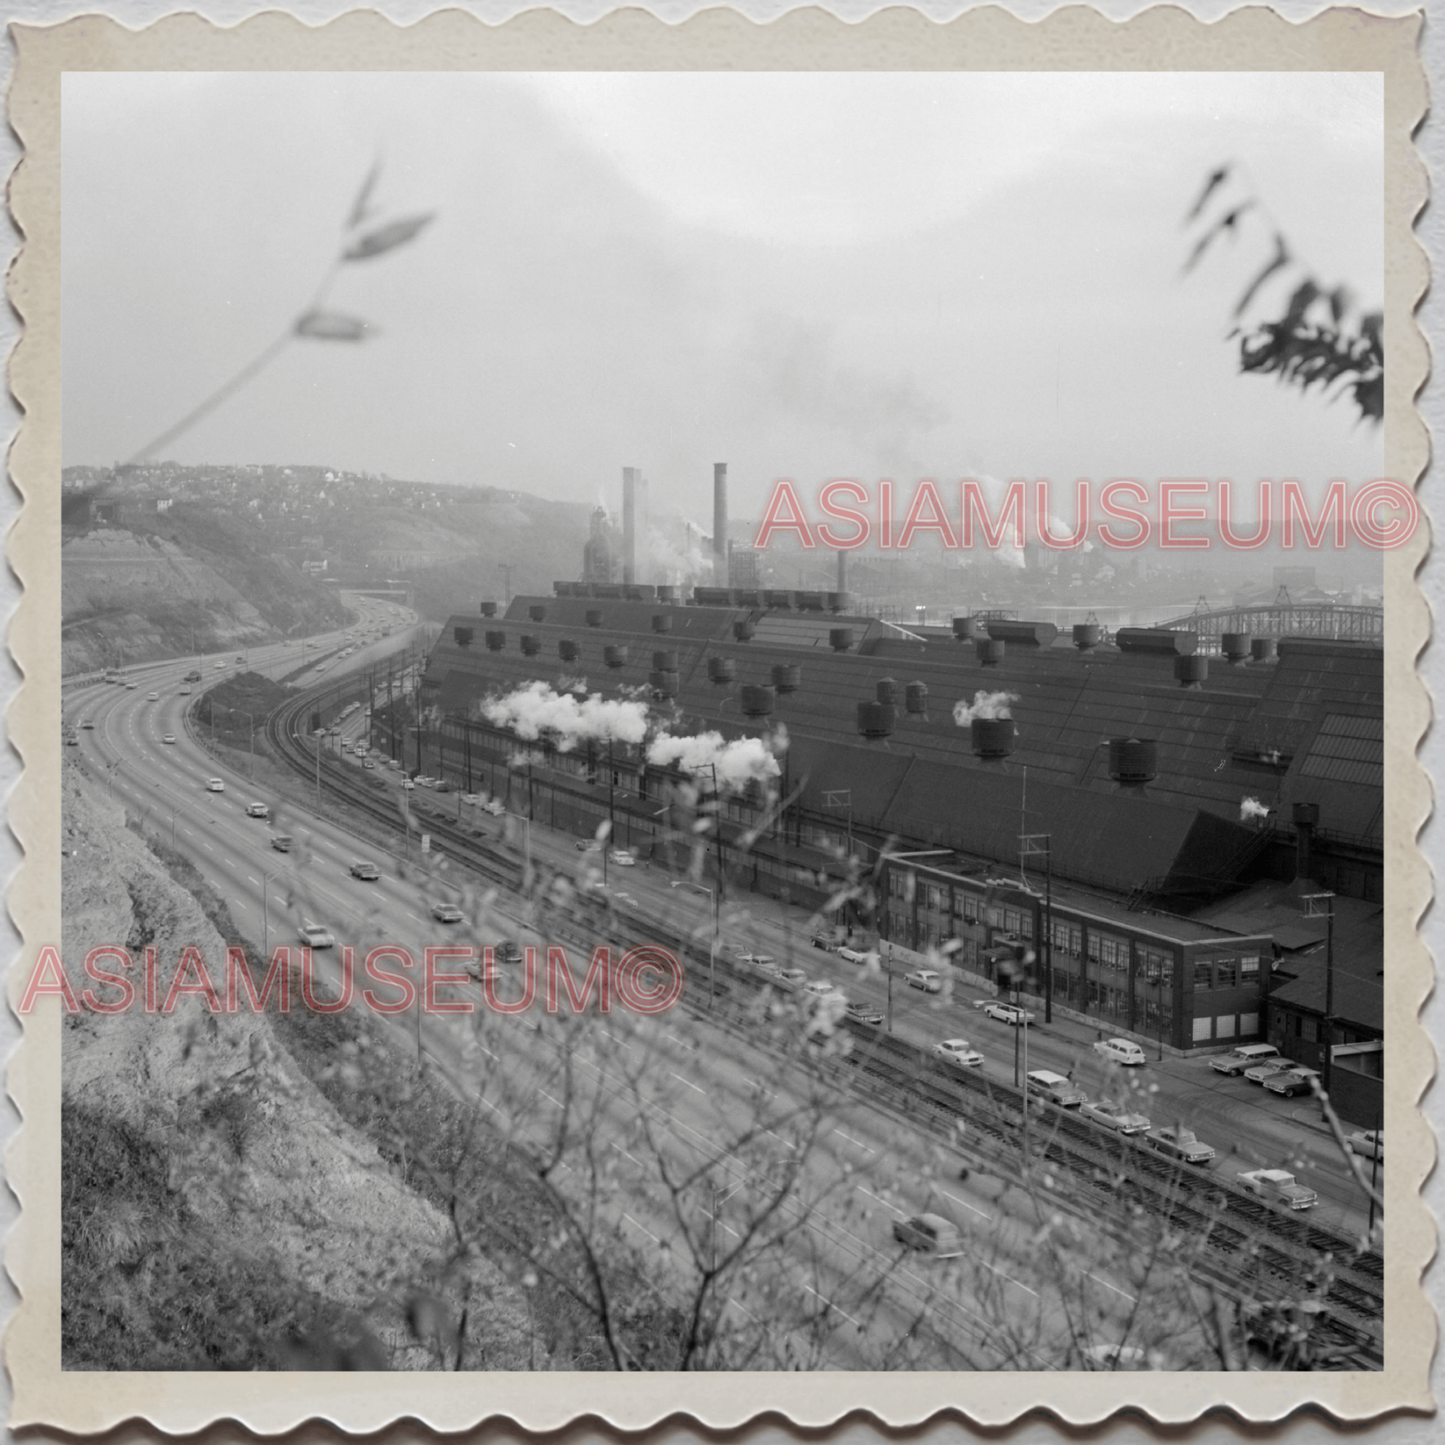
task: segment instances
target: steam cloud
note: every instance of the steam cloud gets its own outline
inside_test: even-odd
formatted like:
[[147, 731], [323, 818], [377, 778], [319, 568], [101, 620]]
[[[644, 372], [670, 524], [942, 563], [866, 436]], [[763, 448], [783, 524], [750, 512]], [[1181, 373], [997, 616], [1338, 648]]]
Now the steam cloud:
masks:
[[977, 691], [971, 704], [961, 700], [955, 704], [953, 711], [954, 722], [959, 726], [966, 726], [976, 719], [1011, 719], [1010, 705], [1019, 700], [1018, 695], [1002, 691], [989, 693]]
[[1246, 796], [1240, 802], [1240, 821], [1245, 821], [1256, 818], [1263, 818], [1268, 816], [1270, 810], [1256, 798], [1251, 796]]
[[689, 737], [658, 736], [649, 747], [646, 756], [649, 764], [660, 766], [675, 764], [684, 772], [694, 776], [715, 771], [720, 791], [733, 792], [742, 791], [751, 783], [778, 777], [781, 770], [772, 750], [764, 740], [753, 737], [725, 741], [716, 731]]
[[482, 703], [481, 713], [496, 726], [508, 728], [525, 740], [536, 740], [546, 735], [562, 753], [570, 752], [580, 744], [595, 741], [641, 744], [648, 730], [648, 710], [645, 704], [632, 700], [609, 700], [596, 693], [581, 699], [571, 694], [558, 694], [545, 682], [535, 681], [503, 697]]

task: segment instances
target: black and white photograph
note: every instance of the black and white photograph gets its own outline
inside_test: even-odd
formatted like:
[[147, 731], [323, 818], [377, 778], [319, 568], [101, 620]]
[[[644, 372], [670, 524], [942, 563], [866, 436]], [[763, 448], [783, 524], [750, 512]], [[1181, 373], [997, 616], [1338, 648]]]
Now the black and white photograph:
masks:
[[1391, 797], [1386, 785], [1387, 578], [1426, 527], [1411, 476], [1390, 476], [1394, 334], [1386, 332], [1386, 78], [1378, 71], [701, 71], [576, 69], [427, 72], [67, 70], [60, 84], [59, 934], [29, 955], [15, 1007], [60, 1019], [59, 1351], [63, 1372], [1170, 1374], [1178, 1388], [1227, 1373], [1377, 1376], [1390, 1368], [1386, 1133], [1415, 1123], [1386, 1093]]

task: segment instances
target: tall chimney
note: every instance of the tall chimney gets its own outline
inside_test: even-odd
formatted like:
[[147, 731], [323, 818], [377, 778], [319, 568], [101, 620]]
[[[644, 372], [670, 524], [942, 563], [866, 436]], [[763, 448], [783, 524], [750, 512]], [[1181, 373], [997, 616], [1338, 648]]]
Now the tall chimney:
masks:
[[728, 515], [727, 496], [727, 462], [714, 463], [714, 511], [713, 528], [714, 586], [725, 587], [730, 586], [727, 545]]
[[622, 580], [625, 586], [635, 583], [636, 519], [636, 493], [637, 469], [633, 467], [623, 467], [623, 571]]
[[847, 582], [847, 568], [846, 564], [847, 552], [841, 549], [836, 552], [837, 564], [837, 570], [836, 591], [841, 595], [848, 591]]

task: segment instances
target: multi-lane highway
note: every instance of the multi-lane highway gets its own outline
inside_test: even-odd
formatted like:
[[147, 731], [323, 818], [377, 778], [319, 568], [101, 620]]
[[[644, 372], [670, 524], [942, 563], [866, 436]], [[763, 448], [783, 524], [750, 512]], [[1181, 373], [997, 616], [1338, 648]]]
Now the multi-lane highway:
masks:
[[[585, 1115], [595, 1127], [560, 1155], [560, 1169], [597, 1177], [599, 1147], [617, 1189], [605, 1217], [637, 1250], [657, 1256], [660, 1273], [696, 1271], [741, 1250], [717, 1284], [724, 1325], [753, 1339], [763, 1358], [858, 1368], [886, 1361], [939, 1368], [1076, 1368], [1082, 1345], [1117, 1343], [1127, 1324], [1166, 1344], [1171, 1366], [1210, 1365], [1206, 1344], [1190, 1319], [1191, 1293], [1175, 1284], [1140, 1303], [1138, 1250], [1122, 1247], [1133, 1225], [1039, 1231], [1055, 1213], [987, 1172], [959, 1178], [967, 1153], [901, 1126], [893, 1115], [825, 1086], [803, 1065], [732, 1032], [678, 1014], [659, 1021], [616, 1015], [609, 1028], [559, 1034], [481, 1011], [462, 1017], [415, 1016], [384, 1023], [397, 1048], [421, 1047], [462, 1097], [479, 1098], [496, 1126], [541, 1149]], [[241, 935], [264, 949], [296, 944], [302, 924], [319, 923], [362, 958], [377, 945], [400, 945], [419, 958], [423, 946], [524, 936], [526, 909], [446, 859], [407, 850], [407, 860], [309, 807], [309, 789], [263, 762], [256, 778], [218, 764], [187, 732], [180, 680], [195, 664], [189, 659], [129, 671], [134, 687], [98, 684], [66, 693], [66, 723], [77, 728], [79, 758], [130, 811], [189, 855], [226, 900]], [[888, 980], [809, 946], [805, 919], [781, 906], [751, 902], [721, 910], [722, 943], [806, 961], [811, 976], [831, 978], [853, 998], [887, 1004]], [[606, 941], [625, 944], [646, 936], [645, 919], [683, 918], [706, 948], [713, 927], [708, 898], [647, 867], [613, 868]], [[967, 1033], [998, 1080], [1012, 1079], [1014, 1032], [974, 1011], [893, 982], [893, 1029], [923, 1045]], [[1203, 1064], [1140, 1070], [1157, 1121], [1183, 1116], [1207, 1133], [1206, 1117], [1223, 1129], [1242, 1081], [1207, 1090]], [[892, 1237], [892, 1222], [927, 1210], [954, 1221], [970, 1243], [962, 1263], [907, 1257]], [[1029, 1066], [1073, 1067], [1078, 1078], [1118, 1087], [1075, 1038], [1032, 1029]], [[594, 859], [537, 824], [523, 834], [538, 863], [574, 877]], [[249, 670], [286, 677], [302, 666], [296, 645], [250, 650]], [[328, 683], [343, 669], [365, 667], [410, 639], [402, 631], [328, 664]], [[1255, 1144], [1269, 1163], [1300, 1144], [1267, 1119]], [[455, 807], [488, 831], [503, 824], [452, 798], [412, 794], [423, 810]], [[307, 664], [350, 645], [341, 632], [307, 641]], [[315, 955], [326, 989], [338, 988], [338, 950]], [[777, 1171], [801, 1154], [804, 1166], [779, 1205]], [[236, 668], [230, 657], [202, 660], [203, 686]], [[432, 903], [456, 902], [466, 918], [450, 926], [431, 917]], [[365, 882], [350, 871], [360, 861], [376, 863], [379, 878]], [[450, 997], [480, 1003], [473, 983], [451, 988]], [[387, 603], [358, 603], [396, 624]], [[1217, 1094], [1227, 1105], [1210, 1114], [1199, 1100]], [[411, 805], [390, 776], [397, 813]], [[289, 853], [271, 846], [281, 832], [294, 839]], [[696, 1181], [692, 1194], [675, 1188], [679, 1177]], [[266, 819], [247, 813], [255, 802], [267, 804]]]

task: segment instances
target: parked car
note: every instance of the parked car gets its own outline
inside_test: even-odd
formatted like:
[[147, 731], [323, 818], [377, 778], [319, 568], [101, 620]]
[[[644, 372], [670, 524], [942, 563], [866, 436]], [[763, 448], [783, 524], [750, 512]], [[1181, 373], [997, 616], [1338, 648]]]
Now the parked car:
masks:
[[1270, 1078], [1281, 1072], [1287, 1071], [1295, 1067], [1292, 1061], [1282, 1057], [1276, 1057], [1251, 1066], [1244, 1071], [1243, 1077], [1250, 1082], [1262, 1085]]
[[1194, 1165], [1206, 1165], [1216, 1157], [1216, 1150], [1197, 1138], [1193, 1131], [1183, 1126], [1169, 1125], [1150, 1129], [1143, 1140], [1149, 1147], [1171, 1159]]
[[994, 1000], [984, 1005], [983, 1011], [986, 1016], [1014, 1026], [1025, 1026], [1034, 1022], [1035, 1015], [1015, 1005]]
[[356, 861], [351, 864], [349, 870], [351, 876], [364, 881], [378, 881], [381, 875], [379, 869], [375, 863], [368, 861]]
[[1288, 1097], [1309, 1094], [1314, 1091], [1315, 1081], [1321, 1077], [1318, 1070], [1301, 1066], [1294, 1066], [1277, 1073], [1264, 1081], [1264, 1087], [1270, 1091]]
[[1251, 1044], [1239, 1046], [1229, 1052], [1211, 1057], [1210, 1065], [1213, 1070], [1231, 1076], [1241, 1074], [1247, 1069], [1267, 1060], [1280, 1057], [1279, 1050], [1271, 1044]]
[[867, 964], [876, 955], [869, 951], [861, 950], [845, 944], [837, 949], [839, 957], [845, 961], [857, 965]]
[[811, 939], [812, 947], [825, 951], [831, 951], [835, 948], [833, 941], [825, 935], [818, 934], [814, 934]]
[[905, 982], [909, 985], [929, 993], [938, 993], [942, 991], [943, 985], [942, 979], [936, 971], [923, 969], [907, 973]]
[[1081, 1106], [1088, 1096], [1064, 1076], [1049, 1070], [1036, 1070], [1029, 1073], [1026, 1079], [1027, 1091], [1065, 1108]]
[[847, 1017], [860, 1024], [871, 1026], [877, 1026], [884, 1023], [884, 1013], [872, 1005], [859, 1002], [853, 1002], [848, 1004], [845, 1011]]
[[1144, 1134], [1151, 1126], [1151, 1121], [1144, 1115], [1131, 1111], [1124, 1104], [1108, 1100], [1084, 1101], [1081, 1105], [1080, 1113], [1102, 1126], [1123, 1135]]
[[894, 1240], [909, 1249], [940, 1258], [960, 1257], [964, 1251], [962, 1237], [956, 1225], [936, 1214], [924, 1214], [892, 1222], [892, 1232]]
[[326, 928], [307, 920], [298, 928], [298, 934], [301, 942], [312, 948], [326, 948], [334, 946], [335, 940], [333, 934]]
[[630, 851], [622, 849], [614, 849], [608, 854], [611, 863], [617, 866], [630, 867], [635, 866], [636, 860]]
[[1147, 1061], [1144, 1052], [1139, 1043], [1119, 1038], [1112, 1038], [1096, 1041], [1093, 1045], [1094, 1050], [1106, 1059], [1124, 1066], [1135, 1067], [1144, 1065]]
[[225, 791], [225, 784], [222, 779], [213, 777], [209, 779], [206, 784], [207, 791], [217, 793], [221, 793]]
[[1379, 1131], [1354, 1131], [1346, 1137], [1346, 1143], [1352, 1152], [1373, 1159], [1383, 1160], [1383, 1130]]
[[1303, 1210], [1314, 1206], [1318, 1199], [1317, 1193], [1299, 1184], [1293, 1174], [1283, 1170], [1273, 1169], [1261, 1169], [1242, 1173], [1236, 1177], [1242, 1186], [1259, 1197], [1283, 1204], [1293, 1210]]
[[933, 1049], [934, 1054], [957, 1066], [972, 1068], [982, 1066], [985, 1057], [979, 1052], [971, 1047], [966, 1039], [950, 1039], [935, 1045]]
[[578, 840], [574, 845], [577, 851], [586, 853], [591, 852], [602, 852], [602, 844], [594, 838], [590, 840]]
[[436, 902], [431, 907], [431, 914], [437, 921], [445, 923], [458, 923], [464, 920], [463, 912], [457, 905], [445, 902]]
[[71, 746], [79, 746], [79, 740], [77, 735], [72, 733], [66, 735], [64, 740], [66, 745]]
[[435, 791], [439, 793], [449, 793], [453, 791], [452, 785], [444, 780], [439, 780], [435, 785]]

